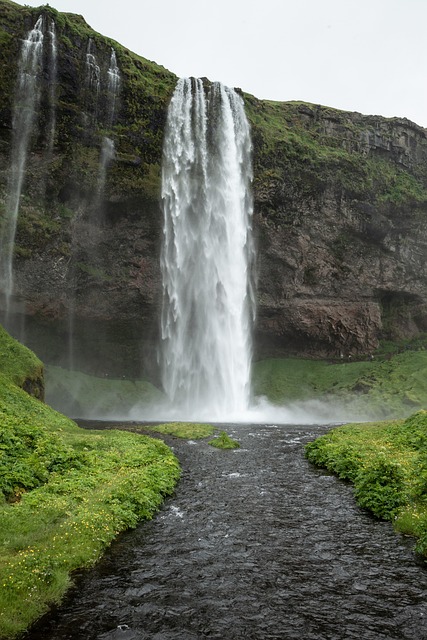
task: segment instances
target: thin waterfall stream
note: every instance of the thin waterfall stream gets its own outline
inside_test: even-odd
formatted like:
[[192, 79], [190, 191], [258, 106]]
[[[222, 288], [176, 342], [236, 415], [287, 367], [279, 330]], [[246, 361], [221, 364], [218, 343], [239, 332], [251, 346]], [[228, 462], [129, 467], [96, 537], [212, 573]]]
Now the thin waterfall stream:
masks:
[[13, 112], [13, 133], [11, 167], [5, 215], [0, 225], [0, 287], [5, 299], [3, 322], [7, 327], [9, 318], [10, 304], [14, 286], [13, 269], [13, 253], [20, 203], [24, 181], [28, 151], [40, 98], [40, 85], [43, 61], [43, 17], [40, 16], [33, 28], [22, 42], [18, 71], [18, 75]]

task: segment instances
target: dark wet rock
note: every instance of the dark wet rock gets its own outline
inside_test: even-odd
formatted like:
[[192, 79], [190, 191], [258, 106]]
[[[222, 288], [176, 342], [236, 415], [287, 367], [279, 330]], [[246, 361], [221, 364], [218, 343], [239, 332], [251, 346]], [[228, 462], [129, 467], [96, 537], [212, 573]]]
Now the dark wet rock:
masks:
[[[255, 330], [256, 358], [289, 354], [322, 357], [344, 353], [369, 354], [382, 338], [405, 339], [427, 331], [426, 213], [427, 209], [427, 131], [406, 119], [369, 116], [303, 103], [271, 103], [243, 93], [248, 117], [252, 125], [254, 172], [254, 231], [258, 248], [257, 275], [258, 312]], [[71, 312], [74, 316], [75, 365], [95, 374], [101, 362], [114, 374], [138, 375], [142, 372], [153, 380], [156, 376], [156, 355], [153, 344], [158, 338], [160, 287], [159, 251], [163, 223], [160, 207], [160, 167], [167, 108], [176, 80], [175, 75], [115, 44], [122, 83], [115, 124], [111, 127], [106, 120], [108, 102], [105, 87], [101, 90], [96, 115], [93, 96], [85, 87], [85, 53], [89, 37], [104, 77], [111, 50], [111, 40], [91, 30], [81, 17], [56, 12], [47, 5], [41, 10], [56, 21], [58, 41], [57, 135], [51, 163], [46, 156], [46, 112], [42, 114], [31, 146], [16, 239], [15, 290], [26, 319], [28, 344], [48, 363], [64, 364]], [[1, 1], [0, 27], [4, 36], [0, 61], [0, 196], [6, 196], [10, 154], [13, 93], [21, 41], [42, 11]], [[114, 141], [116, 153], [108, 168], [104, 193], [100, 201], [96, 197], [100, 152], [105, 134]]]

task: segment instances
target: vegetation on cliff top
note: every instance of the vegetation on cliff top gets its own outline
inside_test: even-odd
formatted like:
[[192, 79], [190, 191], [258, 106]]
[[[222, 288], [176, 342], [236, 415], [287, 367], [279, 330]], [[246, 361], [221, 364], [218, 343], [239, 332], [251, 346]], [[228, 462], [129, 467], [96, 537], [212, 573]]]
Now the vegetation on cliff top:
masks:
[[[393, 138], [393, 130], [397, 125], [411, 127], [421, 132], [421, 128], [395, 119], [378, 118], [300, 102], [287, 102], [261, 101], [250, 95], [245, 95], [246, 110], [252, 125], [254, 146], [255, 182], [255, 195], [261, 199], [261, 210], [272, 222], [283, 224], [293, 224], [292, 211], [301, 200], [317, 200], [323, 193], [327, 185], [333, 185], [350, 199], [366, 201], [373, 205], [427, 205], [427, 169], [424, 163], [402, 162], [398, 154], [393, 155], [393, 146], [398, 143]], [[287, 211], [280, 214], [266, 196], [267, 191], [274, 193], [276, 184], [282, 185], [282, 194], [287, 191]]]
[[5, 355], [0, 383], [0, 638], [11, 638], [20, 633], [45, 612], [52, 603], [58, 602], [70, 584], [70, 573], [76, 569], [91, 565], [98, 559], [108, 544], [124, 529], [135, 526], [138, 520], [152, 517], [165, 495], [171, 493], [179, 475], [178, 462], [168, 447], [159, 440], [124, 432], [110, 431], [85, 431], [70, 420], [26, 393], [15, 384], [32, 375], [40, 363], [29, 351], [11, 339], [3, 330], [0, 334], [0, 352]]
[[315, 464], [331, 470], [341, 478], [351, 481], [354, 486], [354, 495], [359, 505], [369, 510], [378, 517], [391, 521], [398, 532], [415, 536], [418, 540], [416, 550], [427, 557], [427, 411], [420, 411], [404, 421], [346, 425], [333, 430], [306, 446], [306, 454], [308, 459]]

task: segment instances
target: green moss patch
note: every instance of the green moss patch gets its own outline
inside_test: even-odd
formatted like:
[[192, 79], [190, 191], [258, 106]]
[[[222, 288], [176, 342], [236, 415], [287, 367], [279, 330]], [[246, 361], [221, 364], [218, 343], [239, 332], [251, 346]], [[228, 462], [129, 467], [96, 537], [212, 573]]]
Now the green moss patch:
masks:
[[188, 423], [183, 423], [180, 422], [176, 423], [169, 423], [151, 427], [150, 430], [163, 434], [171, 435], [179, 438], [196, 440], [208, 437], [214, 433], [214, 427], [208, 424]]
[[18, 386], [23, 386], [26, 380], [31, 379], [35, 380], [40, 378], [43, 374], [43, 364], [32, 351], [19, 343], [15, 340], [0, 326], [0, 372], [6, 378]]
[[240, 443], [229, 436], [225, 431], [221, 431], [214, 439], [208, 442], [208, 444], [216, 448], [223, 449], [233, 449], [240, 448]]

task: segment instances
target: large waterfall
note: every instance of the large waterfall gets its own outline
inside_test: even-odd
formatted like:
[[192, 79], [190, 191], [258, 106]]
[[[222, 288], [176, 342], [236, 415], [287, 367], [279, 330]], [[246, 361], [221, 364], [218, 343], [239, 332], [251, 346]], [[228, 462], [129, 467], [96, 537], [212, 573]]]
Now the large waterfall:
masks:
[[43, 19], [41, 15], [35, 25], [22, 43], [21, 53], [18, 70], [18, 77], [13, 116], [13, 137], [10, 180], [5, 214], [0, 224], [0, 287], [5, 297], [5, 316], [3, 321], [7, 323], [10, 301], [13, 290], [13, 253], [19, 208], [25, 172], [28, 149], [40, 96], [40, 80], [43, 62]]
[[252, 205], [251, 186], [252, 175], [250, 130], [244, 111], [243, 100], [235, 91], [215, 82], [207, 91], [200, 79], [180, 79], [169, 107], [163, 154], [162, 193], [164, 216], [164, 238], [161, 259], [163, 286], [163, 301], [161, 322], [163, 386], [175, 410], [175, 416], [186, 419], [201, 418], [221, 421], [233, 419], [248, 408], [250, 395], [251, 331], [254, 309], [254, 300], [250, 274], [253, 257], [251, 230]]

